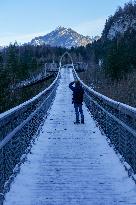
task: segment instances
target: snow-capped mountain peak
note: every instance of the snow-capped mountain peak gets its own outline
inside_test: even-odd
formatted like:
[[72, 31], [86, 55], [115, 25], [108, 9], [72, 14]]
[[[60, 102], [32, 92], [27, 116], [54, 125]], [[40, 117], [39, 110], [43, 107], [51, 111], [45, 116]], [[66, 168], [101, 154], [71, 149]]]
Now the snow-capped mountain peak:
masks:
[[85, 46], [93, 41], [89, 36], [84, 36], [78, 33], [70, 28], [66, 28], [61, 26], [58, 26], [55, 30], [51, 32], [44, 36], [37, 37], [33, 39], [32, 40], [30, 44], [37, 46], [38, 45], [43, 45], [43, 44], [52, 46], [63, 47], [70, 48], [72, 47]]

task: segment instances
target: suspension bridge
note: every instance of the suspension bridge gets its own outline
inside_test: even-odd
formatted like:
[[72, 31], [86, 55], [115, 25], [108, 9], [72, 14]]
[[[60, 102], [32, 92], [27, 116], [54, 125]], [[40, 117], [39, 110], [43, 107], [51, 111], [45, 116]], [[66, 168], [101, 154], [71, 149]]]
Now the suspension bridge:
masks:
[[136, 204], [136, 187], [135, 183], [136, 161], [136, 109], [114, 101], [92, 90], [81, 82], [85, 92], [83, 108], [85, 117], [85, 124], [75, 125], [73, 122], [75, 118], [74, 108], [71, 102], [72, 98], [72, 93], [69, 87], [69, 83], [75, 79], [80, 80], [76, 72], [73, 67], [73, 63], [69, 66], [64, 68], [60, 62], [60, 69], [56, 78], [52, 85], [44, 91], [40, 93], [32, 99], [0, 115], [0, 132], [1, 136], [0, 149], [0, 198], [1, 204], [8, 205], [125, 205]]

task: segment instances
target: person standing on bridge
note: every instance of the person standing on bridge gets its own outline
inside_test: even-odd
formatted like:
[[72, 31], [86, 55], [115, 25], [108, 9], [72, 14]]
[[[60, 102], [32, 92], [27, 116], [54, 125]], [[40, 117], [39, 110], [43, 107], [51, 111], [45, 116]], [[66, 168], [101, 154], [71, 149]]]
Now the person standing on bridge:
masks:
[[[74, 81], [69, 84], [69, 88], [73, 91], [73, 95], [72, 102], [74, 105], [76, 117], [76, 121], [73, 123], [78, 124], [80, 123], [79, 116], [79, 112], [81, 116], [81, 123], [84, 124], [84, 116], [82, 106], [83, 101], [83, 97], [84, 91], [79, 81]], [[75, 86], [72, 85], [75, 84]]]

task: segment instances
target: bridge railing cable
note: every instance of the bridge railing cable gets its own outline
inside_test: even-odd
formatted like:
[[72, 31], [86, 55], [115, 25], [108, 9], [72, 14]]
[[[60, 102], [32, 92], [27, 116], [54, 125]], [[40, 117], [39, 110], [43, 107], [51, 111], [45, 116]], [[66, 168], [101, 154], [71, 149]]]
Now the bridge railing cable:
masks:
[[39, 127], [44, 120], [46, 116], [47, 112], [50, 107], [55, 96], [60, 77], [60, 68], [58, 74], [58, 75], [51, 85], [46, 89], [40, 93], [36, 96], [20, 105], [4, 113], [0, 114], [0, 192], [2, 192], [3, 191], [5, 182], [7, 181], [13, 172], [14, 169], [17, 163], [21, 162], [20, 161], [21, 156], [26, 152], [27, 148], [31, 146], [31, 142], [33, 138], [37, 133], [39, 129]]
[[75, 80], [79, 80], [81, 83], [85, 91], [84, 100], [89, 110], [98, 123], [101, 128], [108, 137], [115, 147], [123, 157], [128, 164], [130, 164], [135, 174], [136, 172], [136, 108], [135, 108], [113, 100], [95, 91], [83, 83], [79, 77], [78, 76], [74, 68], [73, 69], [73, 73]]

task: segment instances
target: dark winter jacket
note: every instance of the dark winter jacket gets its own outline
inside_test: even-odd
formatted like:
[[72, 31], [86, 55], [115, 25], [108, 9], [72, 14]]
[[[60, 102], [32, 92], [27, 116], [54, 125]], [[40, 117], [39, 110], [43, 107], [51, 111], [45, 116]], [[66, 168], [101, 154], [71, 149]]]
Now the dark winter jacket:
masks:
[[72, 103], [74, 103], [81, 104], [83, 101], [83, 97], [84, 91], [81, 85], [79, 84], [80, 85], [75, 85], [75, 87], [73, 87], [74, 82], [72, 82], [69, 84], [69, 88], [73, 91], [73, 96]]

